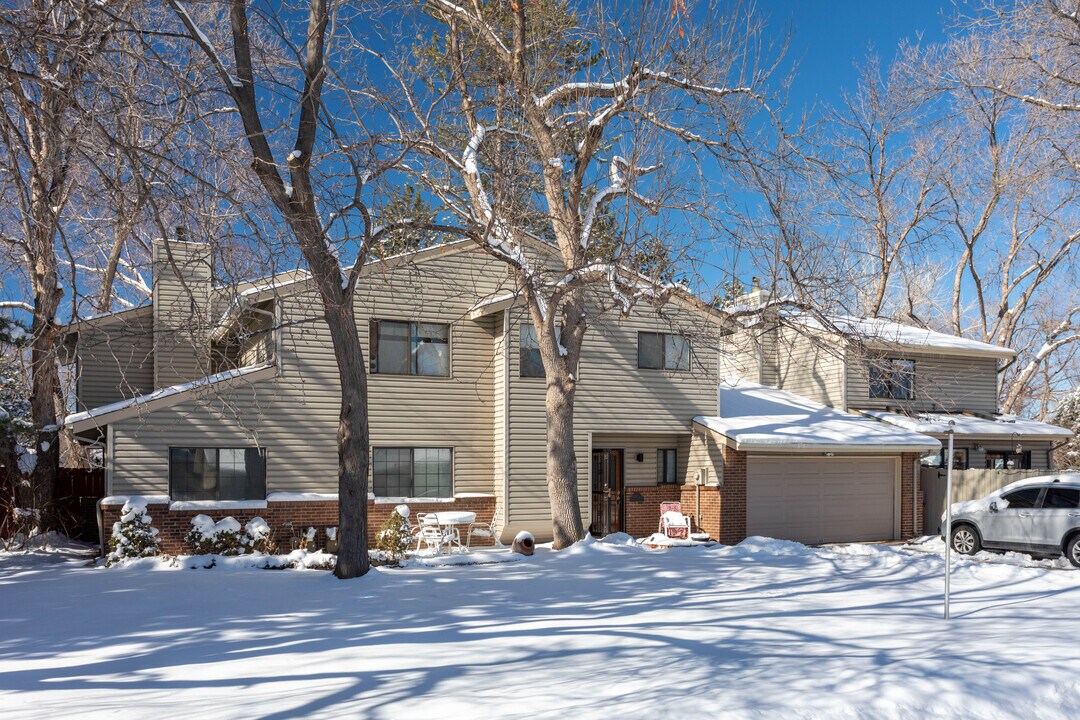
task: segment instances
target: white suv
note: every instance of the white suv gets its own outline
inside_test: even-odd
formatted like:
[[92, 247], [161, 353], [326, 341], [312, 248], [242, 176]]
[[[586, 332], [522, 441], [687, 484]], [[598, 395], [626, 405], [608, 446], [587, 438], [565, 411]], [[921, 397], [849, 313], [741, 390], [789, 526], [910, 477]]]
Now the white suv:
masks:
[[951, 543], [953, 549], [962, 554], [974, 554], [983, 548], [1020, 551], [1040, 555], [1057, 555], [1062, 552], [1074, 566], [1080, 567], [1080, 474], [1060, 474], [1026, 479], [1011, 484], [981, 499], [953, 504]]

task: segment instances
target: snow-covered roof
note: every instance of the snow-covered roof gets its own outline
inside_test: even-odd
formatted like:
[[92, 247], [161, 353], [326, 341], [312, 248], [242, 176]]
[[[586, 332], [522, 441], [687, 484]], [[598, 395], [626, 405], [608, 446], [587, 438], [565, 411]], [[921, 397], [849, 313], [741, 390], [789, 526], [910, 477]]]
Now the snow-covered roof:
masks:
[[739, 450], [757, 450], [777, 452], [814, 450], [819, 451], [857, 451], [894, 452], [935, 450], [940, 447], [940, 441], [922, 434], [893, 426], [859, 415], [844, 412], [783, 390], [764, 386], [737, 378], [729, 378], [720, 382], [718, 393], [718, 417], [694, 417], [695, 423], [727, 438]]
[[[881, 318], [859, 318], [848, 316], [833, 316], [828, 319], [837, 329], [846, 334], [856, 337], [866, 344], [876, 347], [911, 349], [949, 354], [954, 353], [985, 355], [1004, 358], [1014, 357], [1017, 353], [1011, 349], [936, 331], [926, 329]], [[820, 325], [816, 320], [810, 323]]]
[[1069, 429], [1033, 420], [1025, 419], [1010, 415], [979, 416], [955, 413], [923, 413], [912, 416], [891, 412], [871, 410], [862, 410], [863, 414], [896, 426], [922, 433], [938, 435], [944, 435], [948, 433], [951, 421], [955, 435], [988, 437], [997, 436], [1012, 437], [1014, 434], [1022, 438], [1035, 437], [1043, 439], [1062, 439], [1072, 437], [1073, 433]]
[[101, 427], [135, 413], [149, 405], [160, 406], [168, 406], [183, 399], [185, 395], [199, 389], [209, 387], [235, 379], [246, 378], [251, 381], [262, 379], [261, 374], [268, 370], [271, 375], [275, 366], [271, 362], [224, 371], [188, 382], [157, 389], [152, 392], [66, 416], [62, 424], [78, 432], [95, 427]]

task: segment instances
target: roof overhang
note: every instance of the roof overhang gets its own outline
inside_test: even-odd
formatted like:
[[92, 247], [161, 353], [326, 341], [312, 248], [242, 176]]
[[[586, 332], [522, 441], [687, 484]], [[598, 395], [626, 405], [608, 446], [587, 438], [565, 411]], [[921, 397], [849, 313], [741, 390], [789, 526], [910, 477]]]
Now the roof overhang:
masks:
[[914, 416], [884, 411], [860, 410], [863, 415], [889, 424], [941, 439], [948, 437], [950, 430], [956, 438], [978, 441], [1025, 440], [1059, 441], [1073, 438], [1073, 433], [1070, 429], [1034, 420], [998, 415], [975, 415], [968, 413], [924, 413]]
[[62, 424], [78, 434], [95, 429], [102, 429], [119, 421], [176, 405], [204, 391], [210, 390], [219, 391], [237, 385], [257, 382], [275, 377], [278, 368], [272, 363], [226, 371], [182, 384], [161, 388], [150, 393], [67, 416]]
[[761, 385], [736, 378], [728, 378], [720, 383], [718, 390], [718, 414], [714, 416], [700, 416], [693, 418], [694, 425], [712, 434], [729, 447], [742, 451], [777, 453], [849, 453], [894, 454], [935, 450], [942, 446], [939, 439], [910, 430], [886, 424], [862, 415], [845, 412], [784, 390]]
[[471, 307], [468, 312], [469, 319], [474, 320], [489, 316], [522, 303], [525, 297], [520, 293], [511, 292], [488, 297], [480, 301]]
[[805, 441], [790, 439], [779, 441], [770, 437], [751, 434], [734, 434], [730, 436], [722, 430], [709, 426], [706, 418], [694, 418], [694, 426], [700, 428], [733, 449], [746, 452], [778, 454], [834, 453], [847, 454], [869, 454], [880, 455], [899, 454], [907, 452], [925, 452], [939, 449], [941, 444], [940, 440], [927, 436], [925, 440], [899, 443], [821, 441]]

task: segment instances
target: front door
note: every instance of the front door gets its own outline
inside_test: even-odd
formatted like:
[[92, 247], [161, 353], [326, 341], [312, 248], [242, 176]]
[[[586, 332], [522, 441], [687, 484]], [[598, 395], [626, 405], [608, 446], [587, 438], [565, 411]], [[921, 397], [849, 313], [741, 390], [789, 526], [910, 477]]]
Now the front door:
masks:
[[623, 531], [623, 453], [622, 449], [610, 450], [602, 450], [594, 449], [592, 453], [592, 499], [593, 517], [590, 531], [594, 534], [602, 535], [610, 533]]

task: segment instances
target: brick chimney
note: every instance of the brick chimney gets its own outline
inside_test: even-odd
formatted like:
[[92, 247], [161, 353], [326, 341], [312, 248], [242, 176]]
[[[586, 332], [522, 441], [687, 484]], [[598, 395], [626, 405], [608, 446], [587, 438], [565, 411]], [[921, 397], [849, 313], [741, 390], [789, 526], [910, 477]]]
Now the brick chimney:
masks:
[[154, 357], [155, 387], [159, 388], [190, 381], [209, 374], [209, 318], [212, 277], [211, 250], [209, 244], [188, 241], [185, 229], [178, 226], [175, 238], [157, 238], [153, 246], [153, 304], [155, 348]]

